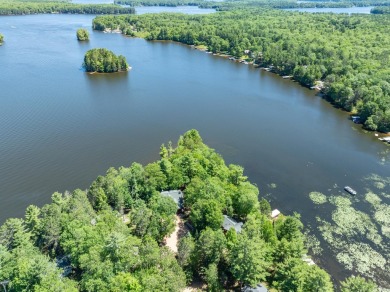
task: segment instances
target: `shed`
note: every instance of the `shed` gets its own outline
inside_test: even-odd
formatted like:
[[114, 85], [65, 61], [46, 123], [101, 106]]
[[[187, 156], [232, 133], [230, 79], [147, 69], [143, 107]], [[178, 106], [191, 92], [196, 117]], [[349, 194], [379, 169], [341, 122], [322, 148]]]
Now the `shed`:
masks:
[[223, 224], [222, 222], [222, 228], [226, 231], [231, 230], [229, 229], [234, 228], [237, 233], [239, 233], [241, 232], [243, 223], [242, 222], [238, 222], [226, 215], [222, 215], [224, 216]]
[[274, 209], [271, 213], [271, 217], [274, 218], [278, 217], [280, 213], [281, 212], [277, 209]]
[[164, 191], [160, 193], [163, 196], [169, 197], [173, 199], [177, 205], [178, 206], [178, 210], [183, 208], [184, 206], [183, 196], [183, 192], [180, 190], [172, 190], [168, 191]]

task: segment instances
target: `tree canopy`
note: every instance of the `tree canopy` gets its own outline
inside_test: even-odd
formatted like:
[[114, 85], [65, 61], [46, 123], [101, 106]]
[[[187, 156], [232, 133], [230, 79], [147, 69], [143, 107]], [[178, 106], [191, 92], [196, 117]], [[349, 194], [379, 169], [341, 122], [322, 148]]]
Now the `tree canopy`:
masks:
[[[247, 179], [242, 168], [236, 165], [227, 166], [220, 155], [205, 145], [197, 130], [190, 130], [180, 137], [176, 149], [170, 144], [161, 147], [161, 159], [144, 166], [135, 162], [128, 167], [110, 168], [104, 176], [99, 176], [86, 191], [76, 190], [71, 193], [53, 193], [52, 202], [41, 207], [29, 206], [23, 219], [8, 219], [0, 228], [0, 276], [9, 280], [8, 291], [180, 291], [195, 277], [202, 279], [208, 286], [208, 290], [237, 289], [237, 284], [253, 286], [262, 281], [284, 291], [334, 291], [328, 273], [316, 266], [309, 266], [301, 259], [304, 252], [302, 226], [298, 215], [280, 217], [274, 221], [260, 211], [260, 205], [256, 202], [253, 208], [247, 208], [246, 192], [259, 193]], [[184, 189], [184, 200], [188, 200], [183, 217], [187, 224], [193, 224], [194, 230], [179, 240], [177, 258], [164, 244], [164, 238], [172, 233], [175, 227], [175, 215], [178, 208], [173, 199], [159, 194], [164, 189]], [[221, 216], [227, 214], [244, 223], [242, 230], [238, 233], [233, 229], [226, 231], [221, 228]], [[262, 203], [262, 210], [269, 208]]]
[[78, 28], [76, 35], [78, 40], [80, 41], [84, 41], [89, 40], [89, 34], [88, 30], [80, 28], [79, 30]]
[[124, 56], [120, 55], [116, 56], [113, 52], [103, 48], [95, 48], [97, 49], [92, 49], [86, 52], [83, 65], [87, 72], [111, 73], [113, 72], [126, 71], [128, 70], [129, 66]]
[[53, 0], [49, 1], [39, 0], [31, 0], [27, 1], [19, 0], [8, 0], [0, 2], [0, 15], [15, 15], [38, 14], [49, 14], [53, 13], [72, 14], [128, 14], [135, 13], [134, 8], [130, 7], [123, 7], [119, 5], [109, 4], [79, 4], [71, 3], [63, 1], [57, 1]]
[[341, 282], [341, 291], [344, 292], [373, 292], [377, 291], [377, 286], [370, 280], [367, 281], [363, 278], [359, 276], [355, 277], [354, 276], [347, 278], [345, 281]]

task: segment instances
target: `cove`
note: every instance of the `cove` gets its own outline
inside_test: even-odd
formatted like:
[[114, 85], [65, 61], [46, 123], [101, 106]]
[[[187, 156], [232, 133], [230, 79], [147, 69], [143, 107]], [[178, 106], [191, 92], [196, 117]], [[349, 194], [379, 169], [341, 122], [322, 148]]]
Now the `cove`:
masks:
[[[157, 160], [160, 145], [171, 140], [175, 143], [179, 135], [192, 128], [198, 129], [205, 142], [221, 153], [228, 163], [235, 163], [245, 167], [245, 174], [260, 188], [260, 194], [270, 200], [272, 206], [287, 214], [300, 213], [303, 221], [319, 238], [315, 216], [330, 217], [332, 210], [326, 206], [314, 207], [309, 197], [309, 192], [316, 191], [329, 195], [344, 195], [343, 185], [350, 185], [359, 193], [356, 197], [358, 209], [368, 213], [370, 207], [364, 201], [364, 194], [374, 186], [364, 178], [374, 173], [382, 177], [390, 176], [389, 147], [378, 140], [373, 133], [366, 133], [357, 125], [348, 120], [348, 114], [333, 107], [310, 90], [291, 81], [247, 65], [237, 63], [178, 44], [167, 42], [148, 42], [142, 39], [127, 38], [119, 34], [106, 34], [90, 30], [93, 16], [77, 15], [32, 15], [0, 17], [0, 30], [7, 40], [0, 49], [0, 82], [2, 90], [0, 101], [0, 221], [4, 222], [6, 218], [23, 216], [25, 208], [30, 204], [41, 206], [48, 202], [53, 192], [85, 188], [100, 174], [104, 174], [109, 167], [129, 166], [134, 160], [143, 164]], [[125, 56], [132, 69], [129, 73], [111, 75], [87, 74], [81, 69], [84, 53], [94, 47], [103, 47]], [[348, 272], [335, 259], [325, 244], [323, 254], [315, 259], [337, 279], [342, 279]], [[85, 26], [90, 32], [90, 41], [85, 43], [76, 42], [76, 29]], [[390, 193], [387, 184], [380, 192]], [[389, 197], [382, 200], [389, 205]], [[383, 275], [383, 283], [390, 281]]]

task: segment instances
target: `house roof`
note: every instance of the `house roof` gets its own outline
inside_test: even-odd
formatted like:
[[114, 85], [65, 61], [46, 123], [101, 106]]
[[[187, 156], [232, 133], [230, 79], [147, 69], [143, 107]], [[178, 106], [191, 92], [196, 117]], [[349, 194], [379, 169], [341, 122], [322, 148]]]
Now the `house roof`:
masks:
[[257, 286], [253, 288], [254, 287], [247, 286], [243, 287], [242, 291], [245, 292], [268, 292], [268, 291], [265, 287], [260, 284], [257, 285]]
[[281, 212], [277, 209], [274, 209], [271, 213], [271, 217], [274, 218], [276, 218], [280, 213]]
[[178, 210], [179, 209], [183, 208], [183, 192], [180, 190], [171, 190], [169, 191], [165, 191], [161, 192], [161, 195], [164, 196], [171, 197], [175, 202], [178, 206]]
[[235, 229], [237, 233], [240, 233], [242, 228], [243, 223], [242, 222], [238, 222], [226, 215], [222, 215], [224, 216], [224, 220], [222, 224], [223, 229], [227, 231], [233, 228]]

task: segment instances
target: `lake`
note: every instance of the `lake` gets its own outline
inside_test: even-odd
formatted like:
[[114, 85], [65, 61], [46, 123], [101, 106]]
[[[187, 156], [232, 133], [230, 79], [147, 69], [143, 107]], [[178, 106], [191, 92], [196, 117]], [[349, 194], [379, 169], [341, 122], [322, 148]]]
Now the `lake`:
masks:
[[196, 6], [179, 6], [175, 7], [155, 6], [143, 6], [141, 7], [135, 7], [136, 14], [156, 13], [167, 12], [171, 12], [189, 14], [207, 14], [214, 13], [217, 11], [214, 9], [204, 8], [200, 8]]
[[[328, 196], [333, 195], [349, 197], [343, 190], [344, 185], [351, 185], [359, 194], [351, 199], [356, 210], [373, 215], [372, 206], [365, 201], [364, 194], [369, 190], [377, 191], [383, 203], [390, 204], [388, 183], [377, 184], [365, 178], [374, 174], [385, 182], [390, 173], [389, 146], [381, 142], [371, 133], [367, 133], [349, 120], [349, 115], [326, 102], [313, 91], [268, 72], [196, 50], [188, 46], [167, 42], [150, 42], [120, 35], [91, 31], [92, 15], [32, 15], [0, 17], [0, 31], [5, 37], [5, 43], [0, 48], [0, 82], [1, 86], [0, 109], [0, 223], [4, 222], [6, 218], [23, 216], [25, 208], [30, 204], [42, 205], [49, 202], [52, 192], [87, 188], [98, 175], [104, 174], [109, 167], [129, 166], [134, 161], [146, 164], [159, 158], [159, 146], [170, 141], [176, 142], [181, 134], [192, 128], [198, 129], [206, 144], [216, 149], [228, 162], [242, 165], [248, 178], [259, 186], [261, 195], [270, 200], [272, 206], [286, 214], [301, 213], [303, 223], [319, 238], [317, 215], [328, 220], [334, 208], [330, 204], [314, 205], [309, 196], [310, 191], [318, 191]], [[85, 51], [97, 47], [103, 47], [125, 56], [132, 67], [130, 72], [122, 74], [86, 74], [81, 67]], [[338, 281], [351, 273], [336, 261], [334, 248], [321, 241], [324, 253], [313, 258]], [[82, 26], [90, 31], [90, 41], [83, 43], [76, 41], [76, 30]], [[389, 288], [389, 274], [376, 271], [374, 276]], [[389, 238], [380, 233], [384, 247], [389, 246]], [[389, 255], [384, 254], [387, 260], [384, 272], [388, 268]]]
[[[136, 14], [154, 13], [167, 12], [174, 12], [188, 14], [207, 14], [216, 12], [216, 10], [214, 9], [206, 9], [200, 8], [196, 6], [179, 6], [175, 7], [163, 6], [141, 6], [137, 7], [134, 7], [136, 11]], [[83, 4], [112, 4], [115, 2], [112, 0], [74, 0], [76, 1], [72, 1], [72, 3]], [[127, 5], [123, 5], [121, 6], [128, 7]], [[223, 0], [217, 0], [220, 1], [225, 1]]]
[[[375, 7], [371, 6], [368, 6], [366, 7], [358, 7], [338, 8], [301, 8], [285, 9], [283, 10], [294, 11], [304, 12], [317, 13], [334, 13], [339, 14], [343, 13], [350, 14], [370, 14], [371, 9]], [[306, 2], [310, 3], [312, 2], [308, 1]]]

